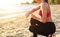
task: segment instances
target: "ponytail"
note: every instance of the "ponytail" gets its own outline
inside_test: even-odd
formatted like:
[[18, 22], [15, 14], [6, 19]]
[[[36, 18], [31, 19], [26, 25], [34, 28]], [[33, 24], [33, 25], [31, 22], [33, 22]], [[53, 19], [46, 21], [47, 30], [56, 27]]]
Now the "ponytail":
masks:
[[46, 0], [44, 1], [48, 3], [48, 0]]

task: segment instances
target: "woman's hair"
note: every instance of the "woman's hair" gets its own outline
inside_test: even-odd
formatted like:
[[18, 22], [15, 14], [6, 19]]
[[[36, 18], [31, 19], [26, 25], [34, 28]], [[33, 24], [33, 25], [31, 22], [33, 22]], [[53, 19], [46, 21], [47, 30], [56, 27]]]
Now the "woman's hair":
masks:
[[48, 3], [48, 0], [44, 0], [44, 1]]

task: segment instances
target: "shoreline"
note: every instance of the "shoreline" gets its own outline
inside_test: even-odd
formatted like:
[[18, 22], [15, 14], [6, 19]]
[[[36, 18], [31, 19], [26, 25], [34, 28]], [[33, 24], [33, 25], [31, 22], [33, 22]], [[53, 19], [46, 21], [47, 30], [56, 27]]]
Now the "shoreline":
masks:
[[26, 14], [25, 13], [21, 13], [19, 14], [14, 14], [3, 16], [0, 17], [0, 19], [4, 19], [13, 17], [17, 16], [21, 16]]

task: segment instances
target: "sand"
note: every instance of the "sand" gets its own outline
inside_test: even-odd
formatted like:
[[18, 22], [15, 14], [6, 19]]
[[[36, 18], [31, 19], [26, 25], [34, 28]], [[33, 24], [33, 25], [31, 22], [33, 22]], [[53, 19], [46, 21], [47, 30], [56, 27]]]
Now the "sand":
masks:
[[[9, 18], [4, 19], [0, 19], [0, 37], [32, 37], [32, 33], [28, 30], [30, 25], [30, 16], [27, 20], [24, 15], [20, 15], [22, 16], [19, 15], [17, 16], [16, 16]], [[56, 29], [57, 29], [56, 33], [56, 37], [60, 37], [60, 24], [59, 26], [60, 22], [60, 5], [51, 5], [52, 15], [52, 19], [53, 21], [56, 25]], [[38, 35], [38, 37], [43, 37], [45, 36]]]

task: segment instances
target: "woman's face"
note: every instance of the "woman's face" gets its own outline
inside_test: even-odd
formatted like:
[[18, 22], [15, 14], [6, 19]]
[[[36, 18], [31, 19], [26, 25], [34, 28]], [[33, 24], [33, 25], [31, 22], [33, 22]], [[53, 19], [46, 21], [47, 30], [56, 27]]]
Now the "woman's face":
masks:
[[35, 2], [40, 3], [42, 1], [40, 0], [35, 0]]

